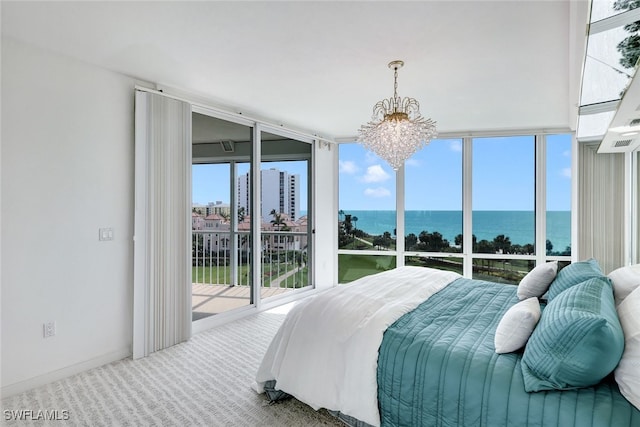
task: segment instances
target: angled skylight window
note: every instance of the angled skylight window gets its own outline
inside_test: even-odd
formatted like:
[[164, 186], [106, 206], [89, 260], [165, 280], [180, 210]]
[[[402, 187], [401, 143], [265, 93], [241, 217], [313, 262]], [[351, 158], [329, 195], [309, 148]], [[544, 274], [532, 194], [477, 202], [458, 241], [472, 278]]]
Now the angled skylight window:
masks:
[[579, 115], [578, 124], [576, 137], [580, 140], [595, 139], [604, 136], [611, 121], [615, 114], [615, 110], [594, 114]]
[[583, 73], [580, 101], [580, 113], [577, 129], [577, 139], [596, 139], [605, 135], [616, 110], [635, 73], [637, 61], [640, 54], [640, 9], [634, 1], [626, 0], [592, 0], [591, 15]]
[[[620, 99], [634, 72], [634, 66], [627, 66], [634, 54], [633, 40], [634, 35], [623, 27], [617, 27], [606, 31], [600, 32], [589, 36], [585, 64], [581, 100], [580, 105], [588, 105]], [[638, 22], [630, 25], [637, 26]]]
[[596, 22], [619, 14], [627, 10], [633, 9], [639, 6], [635, 2], [627, 0], [595, 0], [592, 2], [591, 13], [591, 17], [590, 22]]

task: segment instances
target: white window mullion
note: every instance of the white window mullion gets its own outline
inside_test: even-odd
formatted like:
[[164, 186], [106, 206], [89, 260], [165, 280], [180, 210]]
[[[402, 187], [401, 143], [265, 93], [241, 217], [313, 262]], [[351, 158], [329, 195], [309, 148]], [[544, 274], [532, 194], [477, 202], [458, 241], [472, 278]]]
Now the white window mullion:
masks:
[[629, 265], [633, 263], [635, 240], [635, 228], [633, 224], [633, 208], [635, 200], [634, 191], [637, 191], [634, 184], [635, 184], [634, 164], [633, 159], [636, 153], [625, 153], [625, 175], [624, 180], [625, 184], [624, 207], [624, 234], [625, 238], [624, 257], [624, 264]]
[[260, 297], [262, 270], [262, 247], [261, 218], [261, 125], [257, 124], [252, 128], [252, 151], [251, 174], [252, 185], [251, 200], [251, 251], [252, 253], [250, 265], [253, 279], [251, 285], [252, 301], [259, 310], [261, 304]]
[[576, 262], [579, 260], [578, 255], [579, 250], [578, 241], [578, 231], [579, 216], [578, 212], [579, 208], [579, 194], [580, 188], [578, 184], [581, 173], [580, 167], [577, 137], [574, 133], [572, 137], [571, 150], [571, 172], [572, 176], [571, 181], [571, 256], [571, 262]]
[[546, 135], [535, 135], [535, 209], [534, 213], [535, 217], [535, 243], [536, 265], [540, 265], [546, 261], [546, 171]]
[[396, 266], [400, 267], [405, 265], [405, 259], [404, 255], [405, 249], [405, 214], [404, 216], [405, 208], [405, 166], [402, 166], [396, 173]]
[[639, 199], [638, 195], [640, 190], [639, 185], [639, 175], [638, 170], [639, 164], [638, 160], [639, 152], [631, 153], [631, 205], [630, 209], [631, 215], [631, 249], [630, 247], [631, 252], [630, 256], [631, 260], [631, 264], [635, 264], [639, 262], [640, 229], [638, 222], [640, 218], [638, 213]]
[[462, 159], [463, 165], [462, 169], [463, 179], [463, 190], [462, 188], [463, 200], [462, 202], [463, 208], [463, 275], [468, 278], [472, 278], [473, 272], [473, 260], [472, 209], [472, 138], [466, 136], [463, 140], [463, 154]]
[[238, 182], [237, 163], [233, 159], [230, 163], [230, 185], [229, 189], [230, 195], [230, 222], [229, 247], [228, 245], [229, 257], [230, 285], [234, 286], [239, 285], [238, 274], [239, 261], [238, 256], [239, 239], [238, 230], [238, 201], [237, 186]]

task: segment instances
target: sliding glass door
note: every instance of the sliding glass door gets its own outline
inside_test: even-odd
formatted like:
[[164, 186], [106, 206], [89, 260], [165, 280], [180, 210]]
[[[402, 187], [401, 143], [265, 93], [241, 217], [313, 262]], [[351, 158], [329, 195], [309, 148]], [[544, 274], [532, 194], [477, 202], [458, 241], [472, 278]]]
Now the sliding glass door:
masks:
[[237, 123], [195, 111], [193, 115], [192, 217], [192, 267], [193, 271], [192, 302], [194, 321], [230, 311], [258, 305], [262, 299], [281, 297], [295, 290], [307, 288], [311, 285], [311, 266], [312, 230], [310, 198], [312, 141], [302, 141], [284, 133], [259, 130], [254, 123]]
[[262, 131], [260, 135], [261, 141], [261, 218], [262, 260], [260, 297], [264, 299], [285, 294], [297, 289], [309, 287], [311, 270], [310, 266], [312, 237], [310, 200], [311, 162], [312, 144], [274, 133]]
[[248, 211], [241, 201], [251, 198], [251, 184], [241, 178], [251, 175], [252, 126], [227, 121], [203, 114], [193, 113], [192, 218], [192, 317], [194, 321], [242, 307], [249, 307], [253, 302], [253, 291], [250, 273], [249, 257], [251, 244], [251, 229]]

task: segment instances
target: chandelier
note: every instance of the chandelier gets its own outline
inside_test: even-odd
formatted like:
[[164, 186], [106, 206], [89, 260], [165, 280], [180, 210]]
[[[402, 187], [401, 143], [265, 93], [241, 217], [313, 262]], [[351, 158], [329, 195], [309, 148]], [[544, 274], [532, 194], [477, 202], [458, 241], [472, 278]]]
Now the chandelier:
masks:
[[396, 60], [387, 65], [394, 70], [394, 93], [392, 98], [382, 100], [375, 104], [371, 121], [360, 127], [357, 140], [365, 147], [386, 161], [396, 171], [403, 166], [404, 162], [415, 153], [428, 144], [437, 134], [434, 121], [425, 118], [420, 114], [418, 101], [413, 98], [400, 98], [397, 93], [397, 83], [398, 69], [404, 65], [404, 61]]

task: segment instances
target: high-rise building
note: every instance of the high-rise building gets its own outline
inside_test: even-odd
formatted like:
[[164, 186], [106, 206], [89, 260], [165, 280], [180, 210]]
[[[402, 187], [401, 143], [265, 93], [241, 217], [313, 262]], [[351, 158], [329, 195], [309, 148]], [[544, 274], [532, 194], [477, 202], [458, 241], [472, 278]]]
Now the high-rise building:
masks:
[[[261, 215], [264, 220], [268, 221], [271, 215], [271, 211], [274, 210], [279, 213], [287, 214], [289, 218], [293, 221], [297, 220], [299, 216], [299, 184], [300, 180], [298, 174], [293, 174], [273, 168], [265, 170], [261, 170]], [[244, 208], [246, 214], [250, 214], [250, 177], [248, 173], [238, 177], [237, 184], [237, 195], [238, 209]]]

